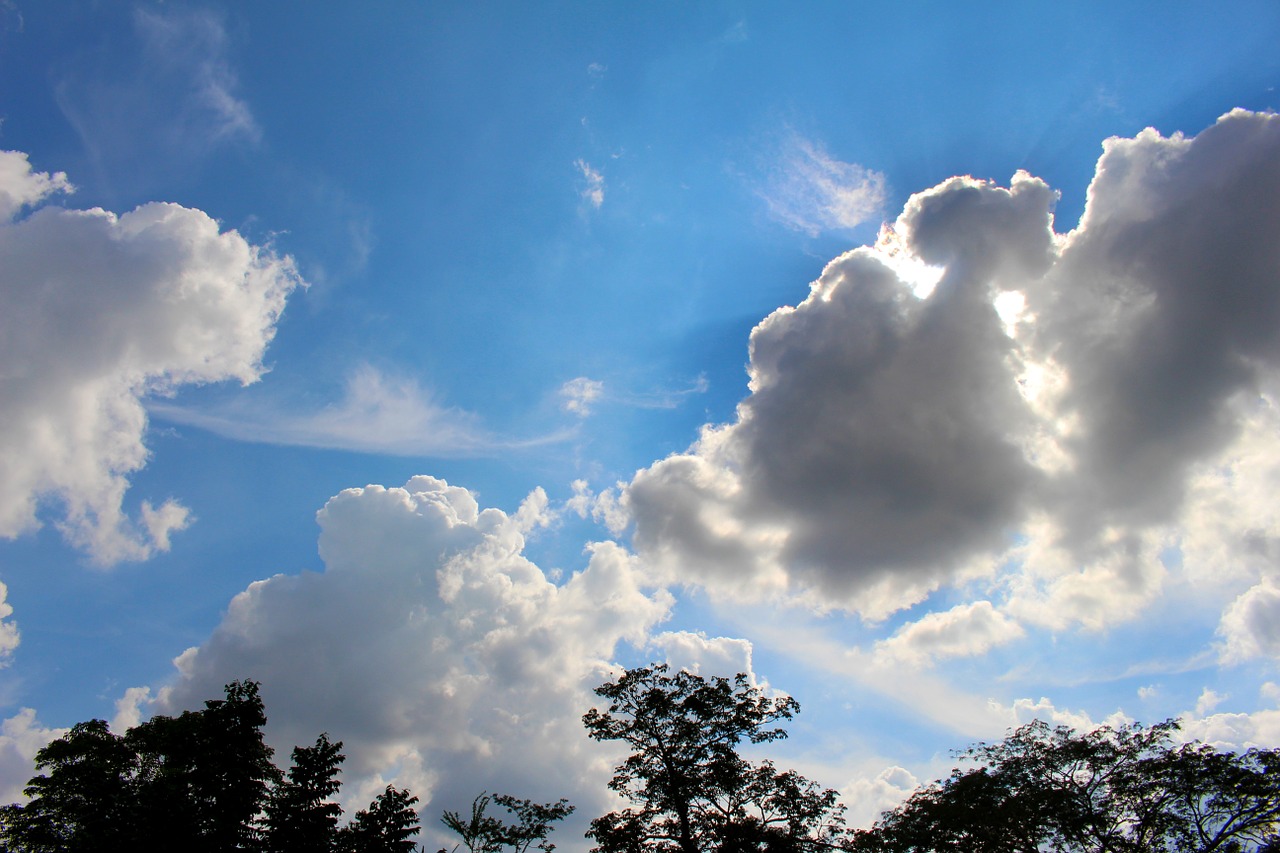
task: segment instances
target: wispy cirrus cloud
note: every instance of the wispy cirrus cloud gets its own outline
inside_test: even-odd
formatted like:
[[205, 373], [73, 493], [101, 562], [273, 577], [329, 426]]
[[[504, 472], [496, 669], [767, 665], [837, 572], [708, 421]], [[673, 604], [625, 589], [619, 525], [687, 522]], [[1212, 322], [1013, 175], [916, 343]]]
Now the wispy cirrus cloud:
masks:
[[58, 79], [55, 89], [58, 104], [100, 172], [100, 180], [127, 183], [130, 193], [160, 185], [160, 177], [178, 177], [217, 148], [231, 144], [258, 144], [263, 133], [247, 101], [239, 93], [238, 76], [230, 57], [230, 41], [223, 17], [211, 10], [186, 7], [136, 8], [133, 14], [132, 31], [122, 36], [130, 43], [109, 61], [96, 54], [85, 54]]
[[840, 161], [828, 153], [822, 143], [792, 133], [782, 144], [757, 191], [773, 218], [790, 228], [814, 236], [829, 230], [849, 230], [880, 217], [886, 198], [885, 175], [857, 164]]
[[597, 404], [607, 403], [641, 409], [674, 409], [690, 396], [705, 393], [709, 386], [706, 377], [701, 375], [686, 387], [651, 390], [647, 392], [640, 392], [616, 389], [602, 381], [579, 376], [564, 383], [559, 392], [564, 410], [582, 417], [590, 415]]
[[585, 160], [580, 158], [574, 163], [581, 175], [581, 180], [579, 186], [579, 194], [583, 201], [595, 209], [601, 209], [605, 199], [605, 180], [602, 173]]
[[341, 400], [317, 410], [300, 411], [277, 404], [241, 400], [220, 409], [202, 410], [153, 399], [147, 406], [154, 416], [175, 423], [194, 426], [234, 440], [271, 444], [323, 448], [396, 455], [451, 457], [485, 455], [499, 450], [548, 443], [564, 437], [557, 435], [521, 440], [502, 439], [485, 428], [478, 414], [438, 403], [431, 392], [414, 379], [389, 376], [366, 364], [348, 375]]

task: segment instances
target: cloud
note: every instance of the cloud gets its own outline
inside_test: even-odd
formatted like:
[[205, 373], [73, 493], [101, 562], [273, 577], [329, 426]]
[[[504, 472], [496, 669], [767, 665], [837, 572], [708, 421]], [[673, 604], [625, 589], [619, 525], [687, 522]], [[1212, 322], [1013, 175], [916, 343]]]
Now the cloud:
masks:
[[0, 223], [10, 223], [23, 208], [34, 204], [57, 192], [75, 192], [65, 173], [59, 172], [52, 174], [33, 171], [26, 153], [14, 151], [0, 151]]
[[821, 144], [793, 134], [786, 142], [782, 152], [759, 193], [771, 215], [786, 226], [813, 236], [827, 230], [848, 230], [879, 217], [885, 201], [885, 175], [855, 164], [842, 162], [831, 157]]
[[601, 172], [594, 168], [587, 162], [581, 158], [575, 161], [575, 165], [581, 173], [584, 184], [580, 190], [580, 197], [594, 208], [599, 209], [603, 204], [605, 196], [605, 181]]
[[848, 807], [847, 817], [848, 825], [855, 828], [868, 827], [884, 812], [895, 808], [913, 794], [920, 784], [918, 778], [905, 768], [895, 765], [884, 769], [874, 777], [856, 779], [840, 788], [841, 801]]
[[5, 719], [0, 725], [0, 798], [6, 803], [24, 801], [23, 788], [31, 777], [36, 753], [50, 742], [67, 734], [69, 729], [48, 729], [37, 721], [35, 710], [23, 707], [15, 716]]
[[13, 614], [13, 608], [7, 601], [8, 587], [0, 582], [0, 667], [6, 666], [20, 641], [20, 634], [16, 625], [10, 621], [6, 621]]
[[68, 70], [56, 85], [58, 105], [105, 176], [154, 186], [158, 174], [173, 177], [220, 146], [258, 142], [262, 133], [247, 103], [237, 95], [237, 76], [228, 58], [229, 41], [222, 17], [208, 10], [188, 8], [138, 9], [133, 14], [132, 44], [110, 52], [111, 63], [102, 58], [106, 53], [82, 54], [80, 66]]
[[[1275, 391], [1280, 373], [1280, 206], [1280, 117], [1237, 110], [1193, 138], [1147, 132], [1106, 142], [1079, 226], [1065, 235], [1053, 231], [1054, 193], [1043, 181], [1019, 171], [1007, 187], [963, 176], [914, 195], [876, 243], [833, 259], [800, 305], [778, 309], [755, 328], [750, 340], [749, 393], [730, 424], [706, 426], [693, 447], [641, 470], [619, 497], [633, 521], [636, 552], [666, 582], [699, 585], [726, 600], [801, 599], [818, 609], [847, 608], [877, 620], [951, 583], [980, 581], [997, 610], [1046, 625], [1104, 625], [1132, 618], [1165, 587], [1172, 566], [1196, 583], [1229, 568], [1215, 565], [1181, 567], [1167, 555], [1194, 531], [1196, 555], [1213, 553], [1203, 537], [1246, 539], [1238, 524], [1213, 532], [1196, 520], [1201, 501], [1251, 503], [1269, 500], [1261, 488], [1204, 473], [1234, 465], [1249, 446], [1275, 448]], [[904, 261], [945, 271], [931, 288], [901, 273]], [[1242, 518], [1272, 518], [1255, 504]]]
[[485, 454], [501, 447], [512, 447], [552, 440], [556, 437], [521, 442], [501, 440], [485, 430], [475, 414], [436, 403], [429, 392], [412, 379], [390, 377], [367, 365], [355, 369], [347, 378], [341, 401], [317, 411], [301, 413], [286, 411], [279, 407], [240, 400], [223, 410], [204, 411], [161, 401], [150, 402], [148, 408], [154, 415], [172, 422], [195, 426], [232, 439], [264, 443], [411, 456], [457, 456]]
[[1219, 630], [1223, 640], [1222, 657], [1227, 662], [1238, 662], [1257, 657], [1280, 659], [1280, 589], [1275, 582], [1268, 578], [1255, 585], [1237, 598], [1224, 612]]
[[596, 404], [607, 402], [642, 409], [674, 409], [690, 396], [705, 393], [709, 386], [706, 376], [700, 375], [686, 387], [653, 390], [645, 392], [621, 391], [612, 388], [606, 389], [605, 382], [584, 377], [578, 377], [568, 381], [561, 386], [560, 395], [564, 399], [563, 408], [567, 411], [582, 416], [590, 415]]
[[652, 645], [664, 652], [666, 662], [675, 669], [683, 669], [695, 674], [703, 674], [707, 677], [719, 676], [728, 677], [741, 673], [747, 675], [751, 684], [758, 685], [752, 662], [752, 645], [747, 639], [720, 637], [709, 638], [702, 632], [675, 631], [662, 633], [652, 639]]
[[916, 666], [929, 665], [941, 658], [974, 656], [984, 654], [995, 646], [1002, 645], [1024, 636], [1025, 632], [1018, 624], [994, 609], [990, 601], [979, 601], [969, 604], [962, 604], [944, 612], [932, 612], [898, 630], [890, 637], [876, 643], [875, 653], [889, 660]]
[[563, 406], [565, 410], [583, 417], [591, 413], [591, 405], [603, 395], [604, 383], [598, 380], [593, 380], [586, 377], [578, 377], [564, 383], [560, 390], [560, 395], [564, 399]]
[[374, 486], [340, 492], [317, 515], [324, 572], [276, 576], [250, 585], [232, 601], [221, 624], [204, 644], [181, 655], [177, 682], [156, 692], [150, 710], [169, 713], [218, 694], [224, 681], [236, 678], [260, 679], [268, 709], [270, 739], [280, 749], [312, 740], [321, 729], [346, 743], [345, 788], [352, 800], [390, 780], [412, 787], [432, 813], [464, 805], [480, 790], [502, 790], [542, 800], [568, 796], [587, 814], [601, 801], [612, 755], [599, 752], [587, 738], [578, 718], [592, 703], [591, 689], [608, 678], [618, 644], [645, 645], [651, 628], [666, 617], [672, 602], [664, 591], [644, 591], [634, 558], [612, 543], [591, 545], [586, 567], [558, 586], [523, 555], [524, 533], [546, 496], [534, 496], [516, 516], [480, 507], [468, 491], [422, 475], [397, 488]]
[[[172, 204], [152, 203], [119, 216], [100, 209], [81, 211], [44, 206], [25, 218], [0, 222], [0, 475], [0, 537], [12, 538], [38, 528], [41, 504], [57, 514], [63, 535], [99, 565], [139, 559], [169, 547], [169, 535], [190, 522], [185, 509], [173, 499], [156, 506], [144, 500], [139, 519], [129, 518], [122, 507], [130, 476], [147, 463], [144, 441], [147, 420], [141, 397], [169, 394], [182, 385], [234, 379], [247, 384], [260, 377], [262, 356], [290, 291], [301, 283], [290, 259], [251, 244], [234, 231], [223, 232], [206, 213]], [[65, 176], [32, 172], [23, 153], [0, 154], [0, 196], [14, 210], [66, 185]]]

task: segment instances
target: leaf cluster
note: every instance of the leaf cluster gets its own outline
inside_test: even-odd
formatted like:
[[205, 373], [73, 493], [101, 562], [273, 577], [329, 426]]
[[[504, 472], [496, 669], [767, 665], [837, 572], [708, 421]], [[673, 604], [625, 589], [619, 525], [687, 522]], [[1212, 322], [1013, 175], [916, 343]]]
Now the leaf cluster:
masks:
[[928, 851], [964, 851], [968, 853], [1087, 853], [1157, 853], [1261, 850], [1275, 844], [1280, 811], [1280, 751], [1220, 752], [1202, 743], [1174, 744], [1178, 723], [1172, 720], [1151, 726], [1103, 727], [1083, 733], [1037, 721], [1019, 728], [998, 744], [978, 744], [960, 755], [969, 767], [955, 769], [949, 778], [919, 790], [900, 807], [884, 814], [872, 828], [855, 834], [853, 848], [860, 853], [912, 853]]

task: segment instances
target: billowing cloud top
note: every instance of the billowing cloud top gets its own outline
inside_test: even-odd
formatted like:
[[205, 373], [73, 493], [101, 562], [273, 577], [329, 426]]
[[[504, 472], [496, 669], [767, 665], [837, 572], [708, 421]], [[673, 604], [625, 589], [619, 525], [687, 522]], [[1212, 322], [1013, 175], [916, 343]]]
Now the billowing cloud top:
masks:
[[345, 793], [355, 803], [366, 801], [387, 782], [377, 774], [391, 772], [426, 799], [452, 808], [466, 804], [479, 790], [558, 791], [580, 803], [595, 803], [602, 795], [608, 765], [598, 754], [593, 758], [578, 718], [591, 703], [590, 689], [606, 679], [619, 642], [644, 643], [652, 626], [666, 617], [672, 600], [664, 591], [644, 592], [633, 558], [613, 543], [594, 545], [587, 567], [558, 587], [522, 554], [526, 529], [546, 497], [536, 492], [517, 515], [481, 508], [467, 490], [420, 475], [401, 487], [349, 489], [332, 498], [318, 514], [324, 573], [274, 577], [254, 584], [234, 599], [223, 622], [207, 642], [179, 658], [180, 680], [156, 699], [160, 709], [186, 708], [218, 693], [229, 672], [262, 681], [278, 746], [310, 742], [321, 729], [346, 742], [348, 776], [364, 786]]
[[[1079, 227], [1064, 235], [1054, 233], [1052, 213], [1056, 196], [1044, 182], [1020, 171], [1008, 188], [962, 176], [913, 197], [876, 246], [857, 249], [830, 262], [801, 305], [779, 309], [759, 324], [750, 337], [750, 393], [731, 424], [707, 427], [693, 448], [639, 471], [622, 496], [634, 519], [637, 551], [668, 581], [705, 585], [717, 594], [741, 599], [783, 594], [880, 618], [963, 576], [1001, 581], [1009, 611], [1039, 621], [1107, 622], [1154, 592], [1165, 574], [1159, 550], [1182, 534], [1185, 561], [1203, 524], [1195, 501], [1240, 499], [1240, 479], [1202, 477], [1228, 463], [1246, 436], [1275, 426], [1274, 383], [1280, 355], [1280, 117], [1235, 110], [1195, 138], [1163, 137], [1154, 130], [1106, 143]], [[924, 296], [900, 272], [902, 258], [945, 270], [936, 286]], [[1242, 615], [1275, 598], [1260, 591], [1238, 608]], [[1256, 517], [1254, 536], [1272, 537], [1274, 519]], [[1215, 533], [1228, 548], [1246, 536], [1243, 528]], [[1275, 452], [1258, 461], [1275, 471]]]
[[121, 508], [129, 477], [146, 463], [144, 394], [166, 394], [183, 384], [235, 379], [248, 384], [261, 375], [263, 353], [289, 294], [300, 282], [291, 260], [251, 244], [234, 231], [223, 232], [206, 213], [172, 204], [152, 203], [120, 216], [100, 209], [72, 210], [47, 205], [20, 219], [16, 214], [56, 191], [69, 189], [65, 176], [34, 172], [23, 153], [0, 151], [0, 401], [0, 536], [13, 537], [38, 526], [38, 504], [45, 499], [59, 506], [62, 532], [97, 563], [107, 565], [167, 549], [170, 532], [187, 524], [187, 511], [174, 500], [157, 507], [143, 502], [140, 519], [129, 519]]

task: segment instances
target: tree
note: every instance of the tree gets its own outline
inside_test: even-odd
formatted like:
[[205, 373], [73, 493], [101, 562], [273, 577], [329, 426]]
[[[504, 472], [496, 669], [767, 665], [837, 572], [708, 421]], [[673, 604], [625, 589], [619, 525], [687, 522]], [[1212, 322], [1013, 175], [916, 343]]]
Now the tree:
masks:
[[758, 744], [786, 737], [784, 730], [772, 724], [792, 717], [800, 708], [793, 698], [768, 699], [740, 673], [732, 680], [720, 677], [706, 679], [683, 670], [669, 675], [666, 664], [627, 670], [617, 681], [603, 684], [594, 692], [610, 702], [607, 712], [592, 708], [582, 719], [592, 739], [624, 742], [632, 752], [617, 768], [609, 786], [631, 801], [635, 806], [594, 819], [589, 833], [601, 853], [638, 853], [642, 850], [664, 853], [701, 853], [705, 851], [809, 851], [838, 847], [844, 835], [843, 810], [831, 792], [791, 771], [778, 772], [770, 762], [753, 765], [737, 754], [740, 743]]
[[265, 848], [272, 853], [293, 853], [297, 851], [319, 853], [336, 849], [338, 838], [338, 821], [342, 807], [330, 800], [341, 786], [337, 776], [345, 756], [341, 753], [342, 741], [330, 742], [327, 733], [321, 733], [312, 747], [295, 747], [292, 751], [292, 763], [286, 778], [275, 787], [267, 802], [265, 820]]
[[1037, 721], [1015, 730], [1001, 744], [979, 744], [961, 754], [974, 767], [954, 770], [949, 778], [919, 790], [900, 807], [884, 814], [873, 828], [855, 833], [853, 848], [861, 853], [925, 853], [929, 851], [965, 851], [969, 853], [1006, 853], [1112, 851], [1116, 853], [1262, 850], [1276, 845], [1276, 830], [1280, 815], [1280, 751], [1219, 752], [1203, 744], [1171, 745], [1178, 725], [1174, 720], [1151, 726], [1103, 727], [1083, 734]]
[[[525, 853], [536, 843], [537, 849], [550, 853], [556, 846], [547, 839], [555, 824], [576, 810], [563, 798], [554, 803], [541, 804], [507, 795], [489, 795], [483, 792], [473, 800], [470, 817], [464, 820], [459, 813], [446, 810], [442, 817], [442, 823], [459, 836], [469, 853], [497, 853], [508, 848], [514, 853]], [[486, 813], [490, 802], [500, 805], [514, 818], [514, 822], [505, 821]]]
[[257, 682], [235, 681], [224, 686], [225, 699], [206, 701], [203, 711], [187, 711], [176, 717], [158, 716], [129, 730], [125, 738], [139, 760], [134, 786], [138, 805], [138, 836], [143, 839], [162, 839], [174, 849], [215, 852], [252, 849], [259, 839], [256, 819], [265, 804], [269, 787], [279, 779], [279, 772], [272, 762], [273, 751], [265, 742], [262, 731], [267, 718]]
[[358, 811], [348, 826], [341, 831], [339, 847], [345, 853], [411, 853], [417, 848], [411, 837], [420, 833], [419, 817], [413, 806], [420, 800], [405, 790], [399, 790], [389, 784], [382, 794], [378, 795], [368, 809]]
[[131, 778], [136, 766], [135, 757], [122, 738], [110, 732], [106, 721], [94, 720], [76, 724], [67, 735], [52, 742], [36, 753], [36, 768], [44, 773], [33, 778], [23, 791], [30, 799], [26, 806], [8, 805], [0, 815], [0, 837], [5, 849], [15, 851], [101, 851], [105, 852], [133, 850]]

